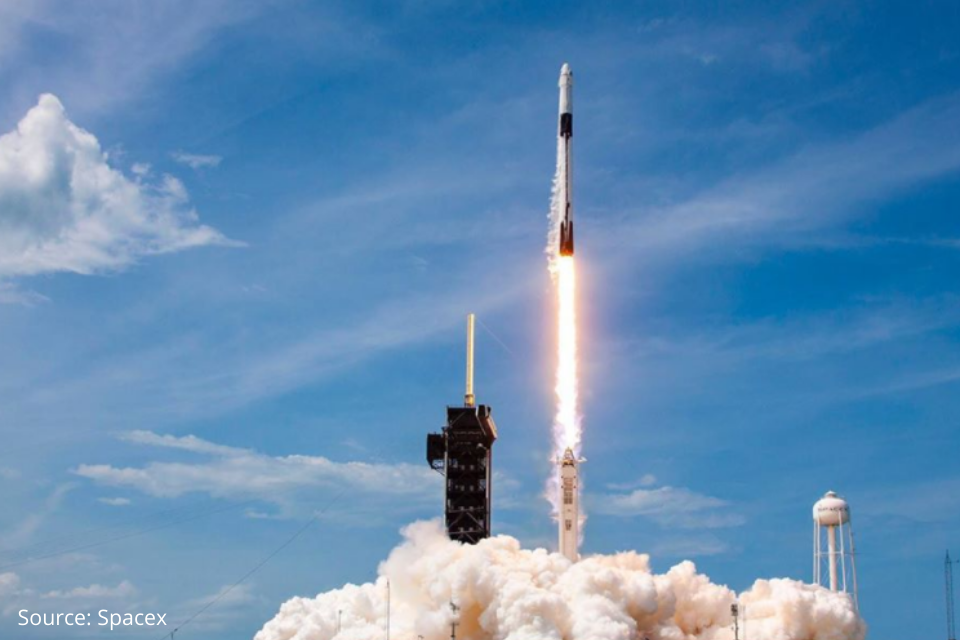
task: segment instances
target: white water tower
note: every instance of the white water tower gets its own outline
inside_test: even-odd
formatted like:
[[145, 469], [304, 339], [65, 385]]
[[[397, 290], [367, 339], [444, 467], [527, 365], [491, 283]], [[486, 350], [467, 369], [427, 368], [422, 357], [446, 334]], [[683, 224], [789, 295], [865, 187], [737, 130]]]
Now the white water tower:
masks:
[[[829, 491], [813, 506], [814, 536], [814, 583], [828, 587], [832, 590], [851, 594], [855, 607], [858, 607], [858, 596], [853, 532], [848, 503], [833, 491]], [[828, 584], [823, 583], [828, 579]]]

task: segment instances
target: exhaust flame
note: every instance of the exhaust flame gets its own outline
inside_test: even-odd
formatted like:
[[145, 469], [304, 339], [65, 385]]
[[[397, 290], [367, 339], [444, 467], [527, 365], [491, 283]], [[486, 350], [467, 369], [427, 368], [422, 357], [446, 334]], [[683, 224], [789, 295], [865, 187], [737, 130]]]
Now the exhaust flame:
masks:
[[[564, 214], [567, 199], [568, 167], [564, 160], [565, 149], [563, 140], [558, 138], [556, 170], [553, 183], [547, 242], [548, 268], [557, 291], [557, 365], [555, 391], [557, 399], [557, 407], [553, 428], [553, 459], [559, 460], [569, 447], [578, 458], [581, 451], [581, 423], [578, 404], [578, 391], [576, 295], [576, 273], [574, 256], [559, 256], [560, 225]], [[553, 503], [556, 498], [556, 487], [552, 480], [547, 495]]]
[[556, 259], [556, 282], [558, 297], [558, 357], [556, 379], [557, 410], [554, 425], [554, 457], [560, 457], [569, 448], [579, 457], [581, 444], [581, 428], [578, 410], [577, 339], [576, 314], [576, 276], [574, 256], [563, 256]]

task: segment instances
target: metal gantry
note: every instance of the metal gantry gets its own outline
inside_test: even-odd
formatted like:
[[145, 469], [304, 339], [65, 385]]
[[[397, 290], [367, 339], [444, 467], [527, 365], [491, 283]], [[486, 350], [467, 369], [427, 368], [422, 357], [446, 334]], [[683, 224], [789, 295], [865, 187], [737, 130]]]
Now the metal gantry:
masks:
[[467, 343], [466, 392], [464, 396], [464, 407], [447, 407], [447, 422], [440, 432], [428, 434], [426, 457], [430, 467], [445, 476], [445, 526], [451, 540], [472, 544], [490, 536], [492, 491], [492, 447], [497, 437], [497, 430], [488, 405], [476, 405], [473, 387], [473, 372], [474, 318], [472, 313], [468, 318]]

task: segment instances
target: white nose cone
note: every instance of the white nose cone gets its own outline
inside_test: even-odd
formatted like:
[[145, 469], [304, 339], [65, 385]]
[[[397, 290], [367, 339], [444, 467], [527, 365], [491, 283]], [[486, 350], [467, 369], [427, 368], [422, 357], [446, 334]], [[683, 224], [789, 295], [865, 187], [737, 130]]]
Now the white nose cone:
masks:
[[573, 79], [569, 64], [564, 63], [561, 69], [558, 85], [560, 89], [560, 95], [559, 114], [572, 114], [572, 95]]

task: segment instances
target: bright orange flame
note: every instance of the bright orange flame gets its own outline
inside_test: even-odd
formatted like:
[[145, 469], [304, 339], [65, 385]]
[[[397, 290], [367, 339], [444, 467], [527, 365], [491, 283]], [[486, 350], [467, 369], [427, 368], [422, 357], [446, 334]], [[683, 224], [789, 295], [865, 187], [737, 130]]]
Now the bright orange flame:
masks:
[[576, 316], [576, 289], [575, 264], [573, 256], [558, 256], [554, 265], [558, 296], [558, 362], [555, 392], [558, 400], [554, 429], [556, 453], [560, 457], [568, 447], [579, 456], [581, 440], [580, 419], [578, 412], [577, 337]]

